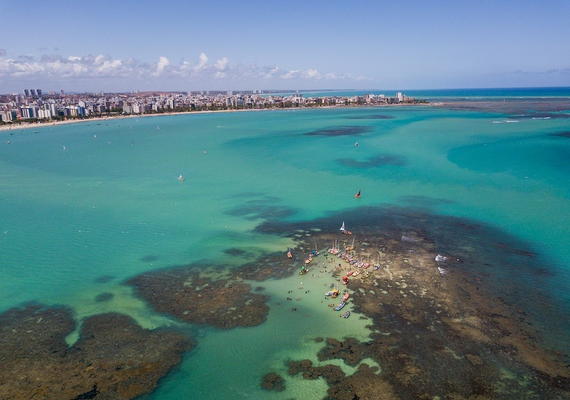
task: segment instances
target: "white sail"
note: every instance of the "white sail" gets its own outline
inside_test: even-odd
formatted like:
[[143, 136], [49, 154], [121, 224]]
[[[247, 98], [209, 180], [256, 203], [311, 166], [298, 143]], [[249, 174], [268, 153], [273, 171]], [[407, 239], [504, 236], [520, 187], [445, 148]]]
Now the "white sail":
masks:
[[345, 231], [345, 225], [344, 220], [340, 229], [341, 231]]

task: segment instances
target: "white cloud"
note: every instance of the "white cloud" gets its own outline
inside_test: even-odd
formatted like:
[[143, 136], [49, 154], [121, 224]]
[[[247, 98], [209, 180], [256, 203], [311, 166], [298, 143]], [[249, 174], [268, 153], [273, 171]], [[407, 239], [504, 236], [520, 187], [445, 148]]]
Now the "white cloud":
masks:
[[[252, 84], [273, 81], [278, 85], [279, 81], [286, 80], [297, 83], [322, 80], [357, 80], [349, 74], [340, 74], [333, 72], [322, 74], [315, 68], [304, 69], [282, 69], [275, 65], [260, 66], [256, 63], [246, 66], [240, 64], [232, 66], [228, 57], [223, 57], [211, 62], [205, 53], [200, 53], [197, 61], [193, 63], [184, 60], [174, 65], [166, 56], [160, 56], [155, 63], [145, 63], [131, 57], [124, 60], [101, 54], [95, 55], [88, 54], [83, 56], [71, 55], [65, 57], [58, 54], [42, 55], [38, 61], [29, 56], [22, 56], [15, 59], [3, 57], [7, 54], [4, 49], [0, 49], [0, 80], [12, 81], [19, 86], [26, 83], [47, 85], [46, 83], [69, 86], [78, 81], [95, 86], [119, 87], [129, 85], [133, 87], [152, 84], [156, 87], [164, 87], [166, 81], [170, 82], [170, 87], [175, 82], [182, 88], [186, 82], [198, 82], [202, 84], [218, 81], [228, 82], [228, 86], [243, 83]], [[71, 86], [68, 90], [83, 90]], [[69, 79], [75, 80], [70, 84]]]
[[199, 61], [198, 63], [194, 68], [195, 71], [199, 71], [204, 68], [207, 64], [209, 60], [205, 53], [201, 53], [199, 57]]
[[223, 71], [227, 70], [229, 61], [226, 57], [222, 57], [224, 58], [218, 60], [215, 64], [214, 66], [217, 70], [222, 71]]
[[165, 69], [166, 68], [170, 65], [170, 61], [165, 57], [161, 57], [163, 56], [159, 57], [159, 60], [156, 67], [156, 71], [155, 75], [159, 75], [163, 73]]

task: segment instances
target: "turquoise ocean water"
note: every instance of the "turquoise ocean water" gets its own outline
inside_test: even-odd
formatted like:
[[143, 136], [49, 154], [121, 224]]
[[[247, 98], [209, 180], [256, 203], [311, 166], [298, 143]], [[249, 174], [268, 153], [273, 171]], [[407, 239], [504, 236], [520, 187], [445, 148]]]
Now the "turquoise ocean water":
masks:
[[[542, 282], [544, 288], [564, 306], [570, 308], [570, 159], [570, 110], [564, 109], [549, 117], [475, 110], [427, 106], [402, 106], [394, 107], [314, 109], [197, 114], [107, 120], [0, 132], [0, 312], [33, 300], [48, 305], [64, 304], [73, 308], [77, 319], [112, 310], [133, 316], [142, 326], [150, 328], [178, 322], [153, 312], [121, 282], [146, 271], [200, 261], [238, 264], [248, 260], [229, 256], [223, 250], [239, 247], [253, 254], [263, 251], [284, 251], [290, 243], [280, 237], [255, 233], [254, 228], [268, 217], [280, 217], [290, 221], [310, 220], [359, 206], [408, 205], [410, 197], [431, 207], [433, 213], [463, 217], [501, 229], [529, 244], [549, 268], [553, 278]], [[263, 392], [259, 387], [261, 375], [276, 370], [286, 377], [285, 360], [316, 357], [315, 336], [367, 338], [365, 323], [339, 324], [338, 318], [330, 318], [330, 311], [310, 302], [299, 303], [302, 312], [312, 316], [301, 321], [271, 300], [268, 321], [257, 327], [220, 331], [208, 328], [195, 328], [198, 347], [186, 356], [181, 366], [161, 381], [159, 388], [148, 399], [202, 398], [207, 399], [243, 399], [320, 398], [326, 390], [324, 382], [287, 377], [287, 391], [282, 394]], [[492, 92], [432, 93], [432, 98], [542, 98], [570, 98], [570, 88]], [[277, 300], [291, 285], [298, 286], [299, 276], [280, 281], [263, 282], [265, 292]], [[262, 205], [265, 212], [243, 215], [234, 210], [253, 204]], [[338, 129], [359, 131], [358, 135], [304, 135]], [[114, 293], [111, 301], [96, 302], [97, 294]], [[352, 195], [361, 188], [364, 196], [356, 203]]]

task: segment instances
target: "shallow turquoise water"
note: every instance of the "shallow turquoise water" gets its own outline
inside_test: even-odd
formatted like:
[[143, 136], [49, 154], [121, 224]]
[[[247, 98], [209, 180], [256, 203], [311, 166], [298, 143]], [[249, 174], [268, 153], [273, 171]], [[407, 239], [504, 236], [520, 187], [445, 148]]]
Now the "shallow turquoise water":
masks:
[[[244, 259], [230, 259], [223, 251], [234, 246], [256, 252], [264, 249], [282, 251], [290, 244], [283, 239], [253, 232], [254, 227], [270, 217], [293, 221], [317, 219], [342, 210], [371, 205], [426, 207], [435, 213], [469, 218], [504, 230], [526, 242], [550, 268], [555, 278], [542, 283], [560, 301], [569, 304], [570, 234], [570, 139], [552, 134], [570, 131], [570, 118], [521, 119], [516, 123], [505, 123], [505, 116], [486, 112], [419, 106], [200, 114], [93, 121], [62, 126], [0, 132], [0, 311], [28, 301], [73, 306], [78, 319], [95, 313], [116, 310], [134, 316], [143, 326], [152, 327], [174, 322], [152, 312], [120, 282], [148, 270], [204, 260], [240, 263]], [[319, 336], [359, 335], [364, 339], [367, 333], [364, 325], [341, 326], [328, 309], [305, 303], [301, 307], [312, 316], [292, 324], [293, 314], [272, 304], [267, 322], [259, 327], [226, 331], [197, 329], [199, 347], [186, 356], [181, 368], [163, 380], [153, 399], [177, 398], [199, 394], [199, 398], [287, 398], [295, 394], [317, 399], [325, 389], [323, 382], [290, 378], [285, 394], [269, 394], [258, 389], [261, 375], [282, 368], [288, 358], [314, 358], [315, 346], [310, 339]], [[293, 277], [288, 281], [263, 283], [267, 293], [277, 298], [300, 278]], [[108, 291], [116, 295], [111, 303], [96, 303], [95, 296]], [[356, 201], [352, 195], [362, 188], [363, 197]], [[223, 383], [216, 379], [223, 372]]]

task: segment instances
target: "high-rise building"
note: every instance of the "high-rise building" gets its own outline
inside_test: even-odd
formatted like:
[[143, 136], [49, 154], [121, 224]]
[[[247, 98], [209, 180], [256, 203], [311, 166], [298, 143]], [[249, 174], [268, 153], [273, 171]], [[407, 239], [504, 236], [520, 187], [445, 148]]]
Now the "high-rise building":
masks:
[[30, 91], [28, 89], [24, 89], [23, 92], [25, 97], [30, 97]]

